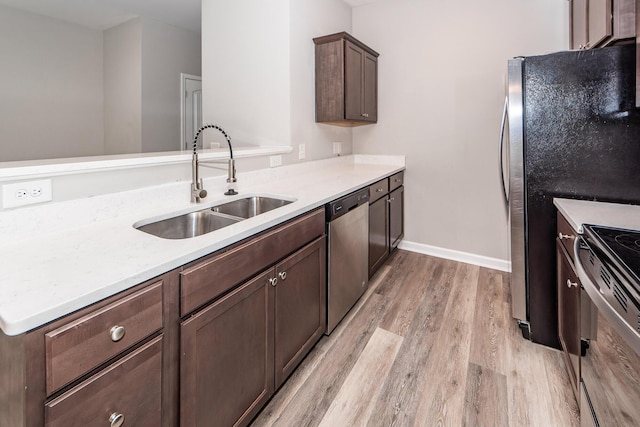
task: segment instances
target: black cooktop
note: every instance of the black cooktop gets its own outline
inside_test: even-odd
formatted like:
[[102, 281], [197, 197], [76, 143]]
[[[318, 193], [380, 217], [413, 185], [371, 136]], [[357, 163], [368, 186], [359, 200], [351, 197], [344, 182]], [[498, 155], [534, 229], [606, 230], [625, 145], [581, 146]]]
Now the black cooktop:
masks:
[[608, 256], [613, 258], [614, 262], [629, 275], [635, 287], [640, 287], [640, 231], [592, 225], [585, 225], [585, 230], [599, 241], [601, 250]]

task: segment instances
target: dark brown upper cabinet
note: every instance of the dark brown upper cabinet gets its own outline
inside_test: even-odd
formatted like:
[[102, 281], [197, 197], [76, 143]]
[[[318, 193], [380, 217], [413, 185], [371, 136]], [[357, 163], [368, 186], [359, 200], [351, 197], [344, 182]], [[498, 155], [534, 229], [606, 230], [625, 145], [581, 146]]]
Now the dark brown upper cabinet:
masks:
[[377, 59], [379, 54], [361, 42], [345, 32], [334, 34], [313, 39], [315, 44], [316, 99], [316, 122], [346, 125], [355, 125], [368, 124], [377, 122]]
[[636, 0], [570, 0], [570, 49], [587, 49], [605, 46], [619, 42], [633, 39], [636, 35]]

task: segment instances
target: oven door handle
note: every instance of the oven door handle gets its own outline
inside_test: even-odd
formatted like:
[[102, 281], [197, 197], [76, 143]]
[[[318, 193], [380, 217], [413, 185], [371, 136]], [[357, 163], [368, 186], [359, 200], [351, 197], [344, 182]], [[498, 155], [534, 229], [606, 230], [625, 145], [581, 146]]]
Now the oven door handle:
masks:
[[[605, 297], [605, 292], [612, 292], [611, 290], [600, 288], [583, 266], [581, 255], [589, 250], [588, 244], [584, 243], [582, 238], [576, 238], [574, 244], [574, 256], [576, 271], [579, 279], [590, 300], [595, 306], [599, 312], [623, 338], [632, 349], [640, 356], [640, 334], [631, 325], [626, 322], [610, 304]], [[585, 245], [584, 249], [581, 245]]]

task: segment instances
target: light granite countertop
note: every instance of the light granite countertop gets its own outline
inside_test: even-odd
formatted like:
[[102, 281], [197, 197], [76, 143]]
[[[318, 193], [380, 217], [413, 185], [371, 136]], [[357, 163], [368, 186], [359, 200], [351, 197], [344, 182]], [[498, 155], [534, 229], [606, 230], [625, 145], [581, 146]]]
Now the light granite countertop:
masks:
[[[353, 155], [238, 174], [238, 196], [228, 197], [223, 195], [225, 184], [223, 176], [205, 180], [205, 187], [210, 194], [201, 205], [190, 204], [189, 182], [177, 182], [137, 190], [27, 208], [0, 211], [0, 260], [0, 328], [6, 335], [18, 335], [199, 258], [311, 210], [405, 168], [405, 156], [375, 156]], [[133, 229], [137, 221], [195, 208], [202, 208], [254, 194], [279, 196], [296, 201], [288, 205], [201, 236], [180, 240], [167, 240]]]
[[557, 208], [569, 222], [572, 227], [581, 234], [583, 231], [582, 224], [591, 224], [621, 228], [640, 230], [640, 205], [635, 205], [588, 201], [558, 198], [554, 198], [554, 204]]

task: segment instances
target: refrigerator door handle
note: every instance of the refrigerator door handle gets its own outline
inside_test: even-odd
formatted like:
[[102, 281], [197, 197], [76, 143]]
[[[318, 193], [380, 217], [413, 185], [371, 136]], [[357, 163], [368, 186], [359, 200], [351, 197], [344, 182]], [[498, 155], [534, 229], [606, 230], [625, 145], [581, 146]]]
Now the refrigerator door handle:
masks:
[[508, 118], [508, 98], [509, 97], [505, 96], [505, 100], [501, 124], [501, 128], [499, 148], [500, 163], [500, 175], [503, 192], [503, 195], [506, 207], [510, 206], [509, 205], [509, 200], [508, 191], [506, 187], [505, 173], [504, 158], [504, 137], [506, 129], [506, 125]]

